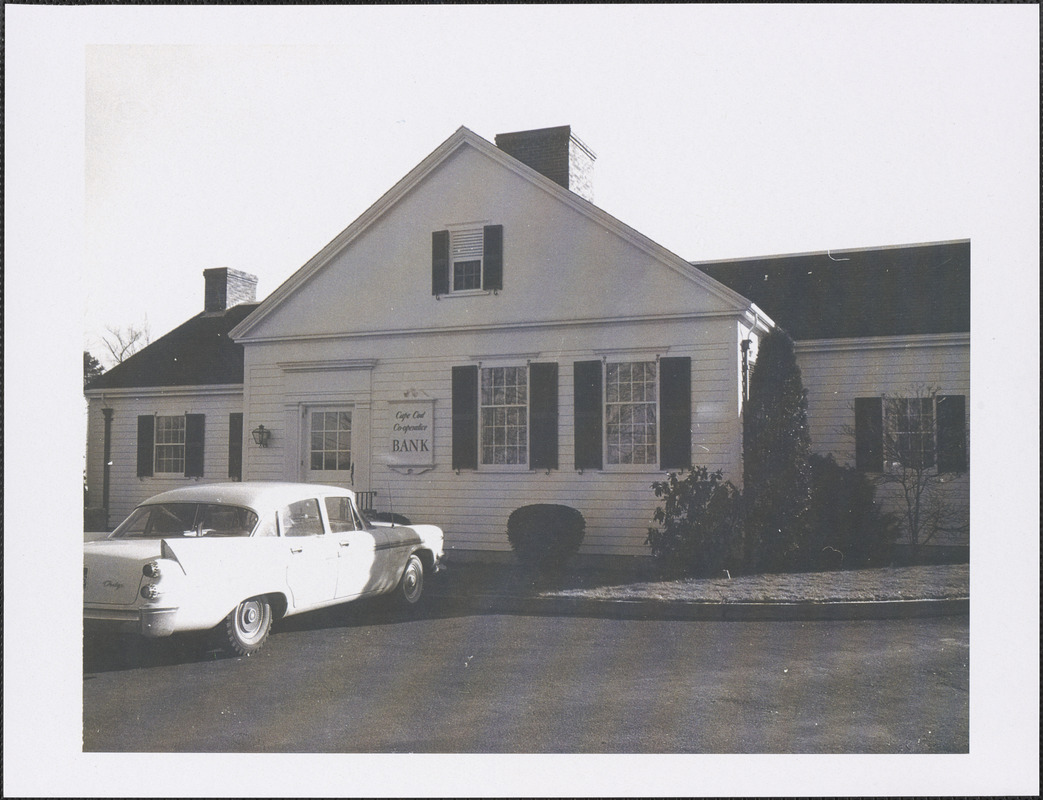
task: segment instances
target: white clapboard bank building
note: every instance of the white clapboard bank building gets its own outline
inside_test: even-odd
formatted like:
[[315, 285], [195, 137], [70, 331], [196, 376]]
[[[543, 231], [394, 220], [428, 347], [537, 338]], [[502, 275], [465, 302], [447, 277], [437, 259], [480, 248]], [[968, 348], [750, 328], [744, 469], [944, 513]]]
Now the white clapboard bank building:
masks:
[[[505, 523], [512, 509], [531, 503], [562, 503], [582, 511], [588, 525], [582, 553], [648, 556], [645, 539], [656, 501], [650, 485], [668, 472], [702, 464], [741, 484], [743, 392], [760, 337], [778, 323], [793, 335], [807, 386], [814, 448], [872, 469], [846, 429], [864, 428], [869, 399], [926, 385], [955, 400], [930, 422], [952, 424], [958, 403], [965, 437], [969, 404], [969, 242], [959, 242], [692, 264], [598, 208], [589, 198], [594, 154], [567, 126], [497, 135], [495, 145], [462, 127], [258, 305], [251, 276], [231, 269], [206, 270], [205, 311], [98, 379], [88, 389], [88, 503], [106, 510], [110, 526], [146, 496], [186, 481], [289, 480], [342, 484], [363, 492], [365, 504], [444, 527], [448, 551], [509, 551]], [[953, 502], [966, 505], [966, 476], [954, 479]]]

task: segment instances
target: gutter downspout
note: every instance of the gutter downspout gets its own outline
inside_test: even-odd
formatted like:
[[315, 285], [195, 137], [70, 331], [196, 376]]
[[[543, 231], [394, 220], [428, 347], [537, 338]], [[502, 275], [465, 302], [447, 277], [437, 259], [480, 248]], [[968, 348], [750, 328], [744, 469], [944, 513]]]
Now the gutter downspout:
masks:
[[104, 418], [103, 475], [102, 504], [104, 509], [105, 523], [105, 529], [109, 530], [109, 506], [110, 490], [111, 452], [111, 437], [113, 408], [102, 408]]
[[748, 338], [740, 341], [741, 353], [742, 385], [742, 404], [744, 409], [749, 396], [748, 382], [749, 374], [748, 352], [752, 341]]

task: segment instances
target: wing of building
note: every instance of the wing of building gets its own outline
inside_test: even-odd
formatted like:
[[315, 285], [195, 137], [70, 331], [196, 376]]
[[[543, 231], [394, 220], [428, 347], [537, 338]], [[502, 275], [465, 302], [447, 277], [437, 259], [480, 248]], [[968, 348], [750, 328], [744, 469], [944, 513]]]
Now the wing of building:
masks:
[[139, 502], [163, 490], [196, 480], [217, 481], [242, 480], [243, 414], [243, 348], [228, 335], [256, 306], [257, 277], [230, 268], [205, 269], [203, 311], [92, 381], [87, 390], [88, 414], [86, 477], [89, 528], [110, 528], [121, 521]]
[[[274, 479], [342, 484], [375, 494], [375, 507], [443, 526], [448, 550], [508, 550], [505, 521], [512, 510], [529, 503], [561, 503], [581, 510], [587, 522], [585, 553], [647, 556], [645, 537], [656, 502], [650, 484], [668, 471], [701, 464], [741, 481], [743, 373], [758, 337], [774, 326], [808, 322], [809, 337], [797, 332], [806, 385], [821, 378], [811, 397], [832, 397], [836, 381], [860, 378], [843, 389], [844, 398], [902, 388], [895, 382], [870, 386], [863, 368], [865, 353], [906, 353], [913, 344], [928, 360], [945, 352], [967, 361], [967, 324], [960, 330], [860, 328], [852, 318], [875, 320], [847, 295], [829, 295], [840, 311], [794, 312], [808, 286], [789, 281], [785, 303], [749, 278], [765, 264], [817, 264], [821, 254], [694, 266], [598, 208], [589, 200], [594, 154], [567, 126], [499, 135], [493, 144], [462, 127], [259, 305], [232, 306], [220, 319], [235, 322], [222, 330], [242, 360], [220, 377], [177, 367], [159, 341], [104, 377], [120, 383], [91, 386], [88, 457], [92, 499], [102, 474], [102, 451], [109, 446], [107, 504], [113, 522], [141, 497], [185, 480]], [[205, 414], [202, 476], [187, 475], [166, 439], [179, 402], [186, 432]], [[874, 291], [873, 275], [854, 270], [859, 298]], [[967, 244], [921, 246], [932, 259], [946, 248], [962, 254]], [[850, 444], [837, 437], [820, 443], [839, 454]], [[903, 247], [832, 255], [855, 259]], [[191, 347], [183, 359], [207, 361], [205, 351]], [[967, 396], [966, 378], [944, 389]], [[888, 283], [876, 297], [902, 290]], [[145, 382], [154, 369], [166, 380]], [[237, 438], [241, 462], [231, 455]]]
[[[792, 336], [808, 399], [808, 416], [813, 448], [879, 478], [889, 467], [886, 457], [906, 439], [923, 442], [941, 478], [922, 494], [922, 513], [937, 516], [930, 544], [940, 548], [965, 548], [969, 543], [970, 290], [970, 241], [955, 241], [698, 263], [694, 265], [770, 311], [775, 322]], [[886, 482], [878, 488], [878, 498], [900, 513], [909, 509], [901, 485]]]

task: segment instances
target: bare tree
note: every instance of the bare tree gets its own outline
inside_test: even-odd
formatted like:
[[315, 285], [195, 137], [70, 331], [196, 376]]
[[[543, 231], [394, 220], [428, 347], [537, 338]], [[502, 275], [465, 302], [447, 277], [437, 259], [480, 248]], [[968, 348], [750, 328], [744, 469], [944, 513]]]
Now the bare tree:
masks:
[[102, 341], [115, 364], [121, 363], [135, 353], [147, 346], [150, 342], [150, 330], [146, 319], [141, 326], [131, 325], [121, 328], [114, 326], [105, 326], [108, 334], [102, 337]]
[[966, 470], [966, 438], [964, 397], [940, 395], [934, 387], [917, 386], [907, 395], [884, 394], [876, 398], [863, 398], [855, 402], [856, 427], [843, 429], [856, 440], [856, 460], [875, 484], [885, 488], [886, 495], [896, 500], [914, 557], [921, 548], [941, 535], [966, 532], [967, 524], [964, 509], [953, 501], [947, 485]]

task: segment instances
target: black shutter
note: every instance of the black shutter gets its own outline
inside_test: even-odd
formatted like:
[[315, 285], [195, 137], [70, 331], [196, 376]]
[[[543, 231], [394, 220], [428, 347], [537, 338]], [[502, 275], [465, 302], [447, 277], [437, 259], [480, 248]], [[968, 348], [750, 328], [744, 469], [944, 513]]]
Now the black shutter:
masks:
[[151, 477], [153, 473], [154, 434], [155, 417], [151, 415], [140, 415], [138, 419], [137, 444], [137, 477]]
[[237, 481], [242, 481], [243, 441], [243, 413], [230, 413], [229, 418], [228, 463], [228, 477]]
[[966, 425], [965, 416], [965, 397], [957, 395], [937, 396], [937, 406], [938, 468], [939, 472], [964, 472], [967, 468]]
[[574, 362], [575, 469], [602, 469], [602, 361], [595, 361]]
[[201, 414], [185, 414], [185, 477], [202, 477], [204, 473], [204, 438], [205, 416]]
[[452, 367], [452, 469], [478, 469], [478, 366], [473, 366]]
[[660, 464], [661, 469], [681, 469], [691, 466], [691, 358], [687, 357], [660, 358], [661, 453]]
[[432, 295], [438, 295], [449, 294], [449, 232], [444, 230], [432, 232]]
[[855, 398], [855, 425], [856, 469], [866, 472], [883, 472], [883, 410], [882, 397]]
[[532, 363], [529, 368], [530, 391], [529, 404], [529, 464], [531, 469], [558, 469], [558, 365], [554, 363]]
[[483, 251], [483, 278], [482, 287], [486, 290], [501, 290], [503, 281], [503, 266], [502, 225], [484, 226]]

